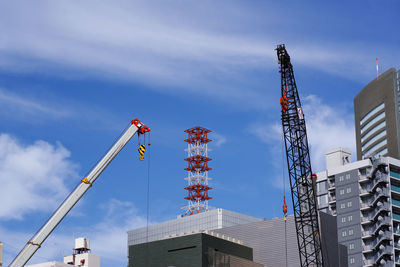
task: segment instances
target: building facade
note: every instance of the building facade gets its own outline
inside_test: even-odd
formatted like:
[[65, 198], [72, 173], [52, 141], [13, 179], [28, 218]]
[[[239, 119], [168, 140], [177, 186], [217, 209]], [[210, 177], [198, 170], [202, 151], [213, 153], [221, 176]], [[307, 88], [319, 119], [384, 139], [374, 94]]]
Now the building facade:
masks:
[[400, 160], [389, 157], [375, 157], [341, 165], [331, 165], [324, 174], [320, 172], [317, 182], [317, 190], [319, 209], [327, 211], [337, 218], [337, 231], [339, 243], [346, 245], [348, 252], [348, 262], [350, 267], [369, 266], [400, 266]]
[[357, 159], [360, 160], [375, 155], [388, 156], [399, 159], [400, 157], [400, 94], [400, 72], [392, 68], [379, 76], [362, 89], [354, 99], [354, 107], [356, 139], [357, 155]]
[[205, 231], [206, 232], [185, 235], [171, 236], [165, 238], [161, 240], [129, 246], [129, 262], [128, 267], [168, 266], [172, 267], [197, 267], [202, 266], [225, 267], [262, 267], [265, 265], [253, 262], [253, 249], [242, 244], [236, 239], [217, 234], [211, 232]]
[[164, 222], [128, 231], [128, 246], [143, 243], [160, 240], [168, 236], [185, 233], [197, 232], [207, 230], [213, 230], [240, 224], [261, 221], [261, 219], [231, 211], [222, 209], [216, 209], [189, 216], [178, 216], [177, 219]]

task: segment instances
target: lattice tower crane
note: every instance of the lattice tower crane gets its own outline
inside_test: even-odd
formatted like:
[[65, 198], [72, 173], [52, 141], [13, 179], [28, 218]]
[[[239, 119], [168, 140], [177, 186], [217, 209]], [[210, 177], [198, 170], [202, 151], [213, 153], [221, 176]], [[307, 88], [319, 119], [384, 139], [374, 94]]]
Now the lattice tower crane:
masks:
[[312, 174], [309, 150], [304, 116], [294, 76], [292, 63], [283, 43], [277, 47], [278, 62], [280, 66], [281, 80], [281, 99], [280, 97], [282, 127], [284, 136], [290, 184], [294, 213], [301, 267], [318, 266], [323, 266], [320, 234], [318, 220], [318, 215], [316, 197], [314, 194], [316, 176]]

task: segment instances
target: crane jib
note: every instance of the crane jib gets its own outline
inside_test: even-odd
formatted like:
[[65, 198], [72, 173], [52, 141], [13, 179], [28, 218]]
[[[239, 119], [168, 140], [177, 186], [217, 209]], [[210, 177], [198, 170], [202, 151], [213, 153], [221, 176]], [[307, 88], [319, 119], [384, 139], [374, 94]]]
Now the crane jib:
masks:
[[304, 115], [297, 89], [290, 57], [283, 44], [277, 47], [278, 62], [280, 66], [281, 82], [281, 96], [280, 101], [282, 126], [286, 151], [288, 170], [292, 199], [299, 252], [300, 258], [301, 267], [316, 266], [323, 267], [323, 261], [318, 221], [318, 215], [316, 197], [314, 194], [315, 184], [314, 176], [312, 173]]

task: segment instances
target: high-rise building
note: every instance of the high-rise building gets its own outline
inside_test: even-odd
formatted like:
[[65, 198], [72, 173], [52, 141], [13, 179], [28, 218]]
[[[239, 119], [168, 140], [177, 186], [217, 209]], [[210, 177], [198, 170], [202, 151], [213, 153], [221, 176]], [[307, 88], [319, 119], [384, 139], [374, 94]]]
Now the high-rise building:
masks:
[[[317, 192], [319, 208], [337, 217], [337, 231], [339, 243], [346, 245], [348, 250], [348, 262], [350, 267], [373, 266], [400, 266], [400, 161], [391, 157], [374, 157], [344, 164], [339, 161], [335, 164], [330, 161], [326, 171], [318, 174], [317, 185]], [[346, 154], [339, 148], [336, 152], [336, 158], [339, 158]], [[335, 154], [331, 150], [330, 157]]]
[[399, 159], [400, 157], [400, 72], [392, 68], [379, 76], [362, 89], [354, 99], [355, 129], [357, 153], [357, 159], [360, 160], [368, 157], [372, 155], [377, 155], [388, 156]]

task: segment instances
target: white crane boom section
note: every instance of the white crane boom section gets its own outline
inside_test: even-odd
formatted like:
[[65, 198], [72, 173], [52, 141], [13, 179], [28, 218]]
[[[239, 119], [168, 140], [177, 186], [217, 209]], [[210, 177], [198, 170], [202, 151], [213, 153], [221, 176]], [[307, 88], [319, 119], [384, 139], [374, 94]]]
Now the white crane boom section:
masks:
[[86, 192], [98, 177], [105, 169], [122, 149], [137, 132], [144, 127], [146, 132], [151, 130], [139, 122], [141, 121], [136, 119], [115, 143], [112, 147], [106, 154], [90, 172], [64, 201], [58, 208], [44, 225], [25, 246], [20, 252], [10, 265], [9, 267], [21, 267], [25, 265], [56, 227]]

